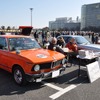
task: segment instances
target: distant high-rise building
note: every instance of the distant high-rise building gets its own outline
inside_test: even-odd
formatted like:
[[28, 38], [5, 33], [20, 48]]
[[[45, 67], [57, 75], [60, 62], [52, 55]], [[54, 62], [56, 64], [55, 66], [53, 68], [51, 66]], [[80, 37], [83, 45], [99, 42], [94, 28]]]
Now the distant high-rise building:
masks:
[[76, 21], [79, 22], [79, 16], [77, 16]]
[[68, 29], [74, 29], [78, 27], [80, 28], [80, 22], [74, 21], [73, 22], [72, 17], [66, 18], [68, 17], [63, 17], [61, 18], [56, 18], [56, 20], [54, 21], [49, 21], [49, 27], [51, 30], [54, 29], [56, 30], [61, 29], [67, 28]]
[[100, 25], [100, 3], [93, 3], [95, 4], [91, 4], [83, 5], [81, 9], [81, 29], [91, 27], [89, 26], [95, 27], [99, 27]]

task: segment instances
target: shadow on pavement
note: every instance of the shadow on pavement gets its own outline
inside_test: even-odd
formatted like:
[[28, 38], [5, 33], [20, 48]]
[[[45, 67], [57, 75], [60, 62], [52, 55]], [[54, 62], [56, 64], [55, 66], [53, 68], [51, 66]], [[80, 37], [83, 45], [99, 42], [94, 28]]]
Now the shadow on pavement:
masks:
[[[87, 72], [85, 70], [81, 70], [81, 73], [79, 77], [78, 76], [78, 69], [77, 69], [75, 70], [74, 70], [70, 72], [63, 74], [63, 75], [56, 78], [46, 80], [46, 82], [52, 83], [65, 84], [76, 84], [76, 85], [81, 83], [86, 84], [84, 83], [89, 83], [88, 76], [87, 77]], [[67, 70], [67, 69], [66, 68], [66, 70]]]
[[[46, 86], [41, 83], [32, 83], [34, 82], [29, 83], [25, 86], [23, 86], [21, 87], [14, 83], [12, 76], [13, 75], [1, 69], [0, 70], [0, 81], [1, 79], [0, 84], [0, 96], [5, 95], [12, 95], [19, 94], [23, 94], [28, 91], [32, 90], [36, 90], [44, 87]], [[78, 69], [68, 72], [67, 73], [67, 69], [66, 68], [66, 73], [65, 73], [62, 75], [56, 78], [45, 80], [46, 82], [58, 84], [78, 84], [82, 82], [85, 84], [85, 83], [89, 83], [89, 82], [86, 76], [86, 71], [82, 70], [81, 71], [82, 74], [79, 78], [78, 75]]]
[[14, 83], [12, 76], [13, 75], [1, 69], [0, 70], [0, 96], [5, 95], [12, 95], [19, 94], [23, 94], [28, 91], [32, 90], [36, 90], [41, 88], [44, 86], [40, 83], [29, 83], [25, 86], [21, 86], [23, 87], [17, 85], [17, 84]]

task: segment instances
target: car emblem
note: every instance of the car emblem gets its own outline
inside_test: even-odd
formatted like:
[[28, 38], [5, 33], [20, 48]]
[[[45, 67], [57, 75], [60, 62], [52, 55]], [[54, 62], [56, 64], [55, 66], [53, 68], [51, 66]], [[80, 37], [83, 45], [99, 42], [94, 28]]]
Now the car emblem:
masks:
[[37, 54], [36, 56], [39, 58], [47, 58], [47, 56], [43, 54]]

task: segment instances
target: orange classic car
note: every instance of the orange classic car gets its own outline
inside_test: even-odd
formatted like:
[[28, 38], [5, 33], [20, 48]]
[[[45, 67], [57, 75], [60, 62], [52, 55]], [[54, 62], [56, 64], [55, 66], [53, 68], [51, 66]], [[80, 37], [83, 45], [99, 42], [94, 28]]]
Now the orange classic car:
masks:
[[63, 71], [64, 73], [65, 67], [65, 56], [59, 52], [53, 51], [46, 49], [41, 48], [40, 46], [34, 38], [30, 36], [12, 35], [1, 35], [0, 38], [0, 68], [1, 68], [11, 73], [12, 73], [14, 80], [18, 85], [24, 85], [28, 82], [40, 82], [45, 79], [49, 78], [53, 78], [59, 76]]

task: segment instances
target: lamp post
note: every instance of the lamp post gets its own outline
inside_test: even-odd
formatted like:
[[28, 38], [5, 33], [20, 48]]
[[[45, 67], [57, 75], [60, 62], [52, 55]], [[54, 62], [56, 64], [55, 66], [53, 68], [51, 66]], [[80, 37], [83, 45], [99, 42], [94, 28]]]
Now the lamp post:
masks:
[[33, 8], [30, 8], [31, 14], [31, 27], [32, 25], [32, 14]]

